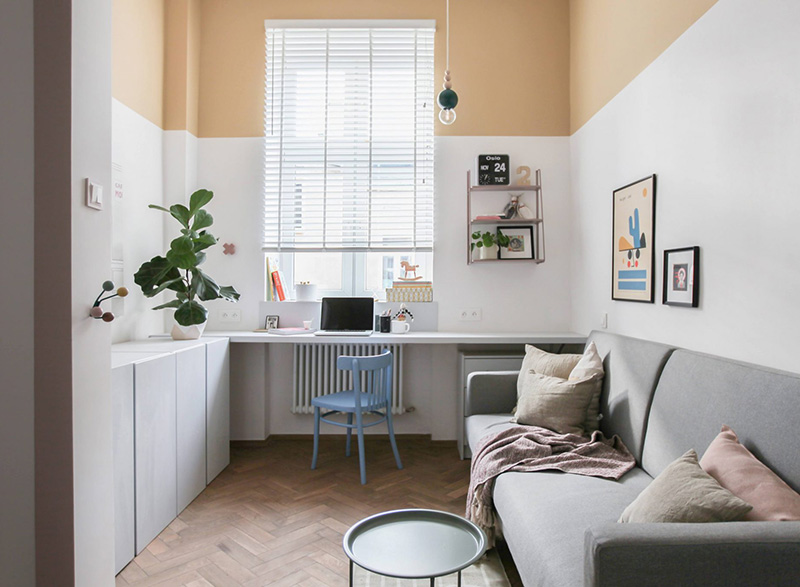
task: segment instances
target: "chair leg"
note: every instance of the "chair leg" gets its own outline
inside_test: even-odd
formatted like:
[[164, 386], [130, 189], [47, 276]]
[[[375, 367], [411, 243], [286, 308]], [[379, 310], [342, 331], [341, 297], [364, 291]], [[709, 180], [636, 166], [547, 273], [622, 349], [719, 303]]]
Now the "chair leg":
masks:
[[359, 456], [359, 464], [360, 468], [361, 484], [366, 484], [365, 460], [364, 437], [363, 426], [362, 421], [363, 415], [360, 411], [356, 413], [357, 433]]
[[318, 457], [319, 439], [320, 415], [320, 408], [315, 406], [314, 413], [314, 429], [313, 452], [312, 463], [311, 468], [312, 470], [316, 469]]
[[347, 422], [348, 426], [346, 436], [346, 456], [349, 457], [351, 456], [351, 434], [352, 432], [353, 414], [348, 412], [347, 417]]
[[396, 462], [398, 469], [403, 469], [397, 446], [395, 439], [393, 428], [393, 423], [391, 410], [391, 406], [387, 406], [387, 422], [389, 433], [390, 442], [393, 450]]

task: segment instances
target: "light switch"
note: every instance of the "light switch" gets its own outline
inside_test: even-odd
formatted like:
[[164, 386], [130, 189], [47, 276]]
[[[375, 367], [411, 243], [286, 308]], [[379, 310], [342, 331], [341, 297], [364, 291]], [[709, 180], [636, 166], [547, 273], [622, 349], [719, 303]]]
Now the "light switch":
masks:
[[86, 199], [86, 206], [99, 210], [103, 210], [103, 186], [92, 182], [88, 177], [85, 181]]

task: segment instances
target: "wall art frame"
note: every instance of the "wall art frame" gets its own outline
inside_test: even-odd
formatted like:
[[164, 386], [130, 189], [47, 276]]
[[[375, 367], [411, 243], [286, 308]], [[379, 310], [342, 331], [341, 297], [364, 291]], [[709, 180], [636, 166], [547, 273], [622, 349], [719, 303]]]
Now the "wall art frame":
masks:
[[612, 238], [612, 300], [655, 303], [655, 245], [656, 175], [653, 174], [613, 191]]
[[699, 272], [700, 262], [700, 246], [664, 250], [663, 275], [663, 288], [662, 304], [667, 305], [690, 307], [698, 307], [699, 301], [700, 276]]
[[499, 259], [504, 260], [531, 260], [535, 258], [533, 234], [533, 226], [502, 226], [497, 230], [510, 239], [509, 246], [499, 246]]

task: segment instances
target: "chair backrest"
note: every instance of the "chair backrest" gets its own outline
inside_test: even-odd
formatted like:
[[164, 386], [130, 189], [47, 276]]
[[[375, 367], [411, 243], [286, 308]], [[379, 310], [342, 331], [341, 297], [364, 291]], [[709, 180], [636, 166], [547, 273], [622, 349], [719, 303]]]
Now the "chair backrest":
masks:
[[392, 378], [393, 356], [390, 350], [385, 350], [382, 354], [373, 356], [358, 356], [342, 355], [337, 358], [337, 369], [352, 371], [352, 386], [356, 394], [369, 394], [369, 401], [356, 400], [364, 407], [377, 408], [391, 405], [392, 391]]

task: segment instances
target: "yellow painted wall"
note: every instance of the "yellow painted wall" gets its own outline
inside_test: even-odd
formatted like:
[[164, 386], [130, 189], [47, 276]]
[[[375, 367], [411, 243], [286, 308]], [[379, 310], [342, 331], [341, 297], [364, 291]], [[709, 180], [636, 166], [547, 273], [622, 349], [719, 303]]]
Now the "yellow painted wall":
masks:
[[164, 41], [165, 35], [164, 0], [114, 0], [112, 11], [113, 25], [112, 50], [112, 96], [163, 129], [164, 116], [163, 107], [164, 83]]
[[[569, 3], [565, 0], [451, 0], [451, 39], [450, 66], [454, 88], [460, 96], [457, 122], [448, 128], [436, 122], [435, 132], [440, 135], [519, 135], [564, 136], [569, 130]], [[385, 0], [202, 0], [202, 35], [201, 39], [199, 137], [254, 137], [263, 135], [265, 49], [264, 19], [433, 19], [437, 20], [435, 83], [438, 94], [445, 65], [445, 0], [405, 0], [392, 2]]]
[[570, 134], [575, 132], [653, 61], [718, 0], [570, 0]]
[[165, 5], [165, 27], [164, 112], [164, 130], [187, 130], [196, 136], [198, 135], [199, 58], [200, 46], [200, 0], [168, 0]]

